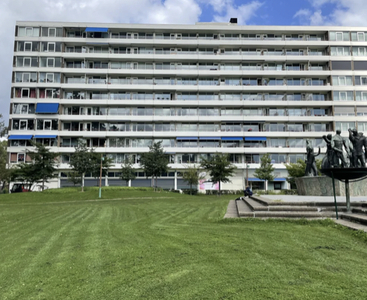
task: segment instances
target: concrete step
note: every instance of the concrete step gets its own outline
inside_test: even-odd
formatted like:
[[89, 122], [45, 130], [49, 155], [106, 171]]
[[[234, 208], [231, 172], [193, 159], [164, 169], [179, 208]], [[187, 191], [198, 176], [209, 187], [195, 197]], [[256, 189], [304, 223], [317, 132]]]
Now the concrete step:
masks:
[[258, 202], [248, 197], [244, 197], [246, 198], [243, 198], [247, 205], [254, 211], [268, 211], [268, 206]]
[[363, 230], [361, 231], [367, 232], [367, 226], [353, 222], [342, 219], [337, 219], [339, 220], [335, 220], [335, 223], [342, 225], [354, 230]]
[[254, 217], [254, 213], [248, 204], [246, 203], [242, 200], [236, 200], [236, 202], [238, 214], [241, 217]]
[[335, 216], [335, 214], [331, 212], [309, 212], [289, 211], [270, 211], [266, 212], [262, 211], [256, 211], [258, 212], [254, 212], [254, 217], [259, 218], [331, 218]]
[[226, 213], [224, 217], [225, 218], [237, 218], [239, 217], [237, 209], [236, 200], [230, 200], [229, 204], [228, 205]]
[[316, 207], [300, 206], [289, 206], [283, 205], [281, 206], [268, 206], [268, 211], [289, 211], [308, 212], [315, 212], [322, 211]]
[[358, 223], [363, 225], [367, 225], [367, 215], [363, 214], [349, 213], [343, 213], [339, 215], [342, 220], [346, 220], [352, 222]]
[[361, 207], [357, 208], [356, 206], [356, 208], [352, 208], [352, 212], [355, 213], [362, 214], [366, 214], [367, 216], [367, 209], [365, 209]]

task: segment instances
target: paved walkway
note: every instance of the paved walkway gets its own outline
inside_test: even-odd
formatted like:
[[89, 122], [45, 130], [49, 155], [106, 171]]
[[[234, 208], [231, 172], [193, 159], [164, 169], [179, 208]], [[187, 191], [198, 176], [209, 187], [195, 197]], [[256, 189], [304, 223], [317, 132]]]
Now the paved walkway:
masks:
[[225, 218], [237, 218], [239, 217], [237, 211], [236, 201], [234, 200], [230, 200], [229, 204], [228, 205], [226, 213], [224, 217]]
[[[334, 202], [334, 197], [332, 196], [309, 196], [289, 195], [261, 195], [262, 198], [268, 199], [273, 201], [292, 202], [298, 202], [296, 201], [303, 202]], [[351, 196], [351, 202], [367, 202], [367, 196]], [[346, 197], [344, 196], [337, 196], [336, 198], [338, 202], [341, 202], [346, 201]]]

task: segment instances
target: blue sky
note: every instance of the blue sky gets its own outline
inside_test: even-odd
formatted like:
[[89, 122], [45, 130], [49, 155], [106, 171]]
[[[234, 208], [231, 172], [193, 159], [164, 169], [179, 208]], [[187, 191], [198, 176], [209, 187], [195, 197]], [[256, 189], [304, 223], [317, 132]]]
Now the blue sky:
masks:
[[366, 0], [283, 0], [277, 1], [269, 0], [148, 0], [5, 0], [0, 0], [0, 68], [1, 72], [0, 91], [0, 112], [6, 121], [8, 119], [10, 98], [12, 63], [14, 40], [14, 27], [16, 21], [77, 21], [115, 23], [130, 23], [193, 24], [197, 22], [228, 22], [230, 17], [237, 17], [240, 25], [314, 25], [318, 26], [327, 25], [360, 26], [366, 26], [367, 7]]

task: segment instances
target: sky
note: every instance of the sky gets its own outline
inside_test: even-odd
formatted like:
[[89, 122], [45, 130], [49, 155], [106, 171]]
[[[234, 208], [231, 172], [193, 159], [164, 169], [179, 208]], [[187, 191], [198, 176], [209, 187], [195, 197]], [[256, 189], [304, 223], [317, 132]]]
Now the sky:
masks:
[[0, 0], [0, 70], [1, 74], [0, 87], [0, 112], [7, 124], [9, 111], [13, 48], [14, 50], [14, 30], [16, 21], [52, 21], [120, 23], [169, 24], [193, 24], [197, 22], [228, 22], [231, 17], [237, 17], [239, 25], [314, 25], [318, 26], [329, 25], [356, 26], [366, 26], [367, 7], [366, 0], [257, 0], [250, 1], [244, 0], [88, 0]]

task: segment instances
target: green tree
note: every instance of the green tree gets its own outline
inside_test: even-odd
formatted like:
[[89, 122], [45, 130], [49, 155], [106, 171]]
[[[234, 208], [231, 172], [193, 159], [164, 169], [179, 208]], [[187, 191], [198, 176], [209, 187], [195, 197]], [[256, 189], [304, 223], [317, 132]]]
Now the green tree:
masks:
[[2, 114], [0, 114], [0, 137], [2, 137], [7, 133], [7, 129], [9, 129], [5, 126], [5, 122], [4, 122]]
[[67, 181], [71, 182], [72, 184], [73, 182], [74, 187], [77, 185], [82, 183], [82, 179], [80, 174], [74, 171], [73, 172], [69, 172], [68, 174]]
[[92, 176], [98, 180], [101, 180], [101, 177], [105, 177], [107, 174], [112, 164], [112, 159], [101, 153], [97, 153], [93, 151], [91, 153], [91, 170]]
[[81, 190], [83, 193], [84, 189], [84, 180], [83, 180], [86, 173], [89, 173], [96, 172], [96, 156], [93, 149], [88, 148], [86, 144], [86, 141], [82, 139], [78, 139], [78, 144], [75, 148], [75, 152], [70, 156], [70, 161], [69, 163], [72, 168], [74, 172], [78, 173], [82, 179]]
[[[273, 181], [274, 179], [273, 171], [275, 170], [275, 169], [271, 163], [270, 155], [268, 154], [264, 154], [261, 158], [261, 160], [260, 167], [256, 169], [255, 173], [254, 171], [254, 176], [259, 179], [261, 180], [268, 181]], [[265, 190], [266, 188], [266, 183], [265, 185]]]
[[229, 178], [233, 176], [236, 169], [236, 167], [229, 162], [228, 158], [228, 154], [220, 153], [216, 153], [216, 154], [207, 158], [201, 158], [201, 167], [209, 172], [210, 179], [213, 183], [218, 182], [219, 184], [219, 195], [221, 195], [221, 183], [231, 182]]
[[9, 183], [11, 179], [11, 177], [12, 169], [8, 168], [7, 167], [8, 158], [7, 151], [7, 141], [1, 141], [0, 144], [0, 181], [1, 189], [4, 189]]
[[169, 164], [168, 156], [165, 154], [160, 142], [154, 142], [149, 148], [149, 152], [141, 154], [141, 158], [140, 163], [147, 175], [152, 177], [155, 182], [153, 185], [156, 189], [157, 185], [157, 180], [159, 176], [163, 173], [168, 171], [168, 162]]
[[131, 180], [133, 180], [136, 178], [135, 171], [132, 166], [132, 160], [129, 158], [125, 158], [124, 162], [121, 166], [121, 173], [120, 178], [125, 181], [126, 181], [126, 186], [128, 186], [128, 182]]
[[[299, 159], [298, 159], [296, 163], [292, 163], [286, 164], [286, 168], [289, 176], [288, 175], [287, 180], [294, 188], [295, 184], [295, 178], [297, 178], [305, 176], [306, 164], [305, 160]], [[322, 160], [318, 159], [316, 161], [316, 166], [318, 171], [318, 175], [321, 175], [321, 172], [320, 172]]]
[[192, 195], [192, 186], [198, 184], [199, 180], [204, 179], [204, 176], [201, 176], [200, 173], [200, 169], [197, 167], [193, 166], [188, 166], [183, 174], [183, 179], [189, 186], [190, 184], [190, 195]]
[[13, 177], [17, 180], [21, 180], [28, 183], [32, 185], [37, 182], [42, 182], [42, 190], [46, 189], [45, 188], [45, 184], [49, 179], [53, 178], [58, 163], [57, 160], [59, 153], [53, 152], [48, 148], [42, 144], [34, 143], [35, 150], [27, 150], [27, 154], [31, 159], [30, 163], [25, 163], [19, 164], [17, 169], [16, 169]]

